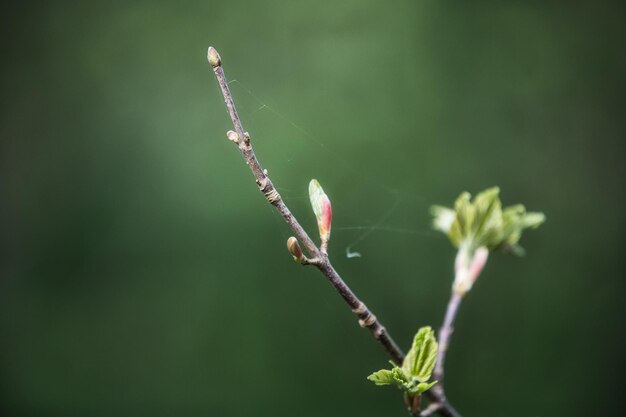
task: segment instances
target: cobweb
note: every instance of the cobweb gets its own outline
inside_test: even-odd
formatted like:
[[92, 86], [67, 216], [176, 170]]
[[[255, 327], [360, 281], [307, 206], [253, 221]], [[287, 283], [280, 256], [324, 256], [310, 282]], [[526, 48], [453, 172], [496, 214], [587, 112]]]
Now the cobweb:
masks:
[[[402, 226], [402, 221], [395, 215], [399, 208], [408, 205], [414, 213], [423, 213], [426, 220], [428, 208], [423, 198], [413, 192], [402, 191], [371, 176], [365, 168], [357, 167], [354, 163], [333, 150], [333, 145], [325, 143], [319, 139], [314, 130], [304, 127], [284, 114], [278, 106], [271, 106], [264, 100], [253, 93], [251, 89], [237, 79], [231, 79], [229, 84], [235, 96], [237, 107], [244, 124], [253, 125], [249, 122], [263, 118], [274, 118], [292, 131], [290, 134], [294, 139], [304, 141], [309, 145], [324, 150], [324, 155], [329, 155], [344, 167], [352, 172], [355, 178], [367, 178], [368, 186], [374, 186], [377, 192], [385, 195], [385, 200], [390, 202], [387, 208], [378, 212], [370, 213], [351, 213], [350, 218], [351, 223], [343, 224], [344, 220], [333, 219], [332, 233], [343, 232], [350, 234], [348, 241], [344, 248], [345, 258], [350, 259], [362, 258], [364, 254], [360, 247], [364, 242], [380, 233], [387, 233], [414, 236], [418, 238], [429, 238], [435, 235], [429, 227], [427, 221], [424, 222], [425, 226], [420, 229], [411, 228]], [[286, 202], [308, 202], [309, 198], [305, 187], [298, 191], [281, 187], [279, 182], [276, 187]], [[288, 165], [297, 165], [296, 157], [289, 155], [282, 147], [278, 146], [271, 150], [279, 155]], [[270, 208], [277, 222], [283, 223], [276, 211]], [[342, 201], [332, 200], [333, 207], [341, 207]], [[302, 218], [303, 223], [308, 219]], [[241, 99], [247, 96], [247, 100]]]

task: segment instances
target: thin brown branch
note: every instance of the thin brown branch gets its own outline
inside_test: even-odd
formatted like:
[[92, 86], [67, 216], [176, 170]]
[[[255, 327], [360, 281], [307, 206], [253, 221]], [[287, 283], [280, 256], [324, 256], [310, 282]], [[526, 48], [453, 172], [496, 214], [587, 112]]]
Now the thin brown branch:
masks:
[[[320, 250], [306, 232], [288, 208], [275, 188], [266, 171], [261, 166], [252, 148], [249, 134], [245, 132], [233, 101], [223, 69], [220, 56], [213, 47], [209, 47], [208, 54], [208, 60], [214, 72], [218, 82], [236, 134], [228, 134], [229, 138], [237, 143], [239, 149], [246, 163], [252, 171], [257, 185], [269, 203], [275, 207], [296, 236], [304, 244], [311, 258], [317, 261], [308, 263], [315, 266], [321, 272], [349, 306], [358, 319], [359, 325], [370, 330], [375, 339], [383, 346], [392, 360], [397, 364], [401, 364], [404, 358], [404, 353], [395, 342], [381, 323], [371, 311], [354, 293], [343, 280], [332, 265], [326, 253]], [[461, 417], [448, 402], [444, 399], [432, 391], [428, 391], [427, 394], [431, 402], [442, 405], [438, 412], [444, 417]]]

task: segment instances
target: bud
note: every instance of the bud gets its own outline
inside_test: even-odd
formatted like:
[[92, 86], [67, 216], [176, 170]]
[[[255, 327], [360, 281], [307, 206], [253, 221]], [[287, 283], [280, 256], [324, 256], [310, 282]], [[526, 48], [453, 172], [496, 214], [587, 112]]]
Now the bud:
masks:
[[455, 278], [453, 286], [453, 291], [462, 296], [466, 294], [470, 290], [482, 271], [486, 263], [489, 253], [488, 249], [485, 246], [480, 247], [472, 254], [464, 247], [460, 248], [455, 261]]
[[302, 251], [300, 246], [296, 238], [292, 236], [287, 241], [287, 248], [289, 252], [293, 257], [295, 261], [301, 264], [304, 264], [305, 260], [305, 258]]
[[214, 68], [219, 67], [221, 64], [221, 59], [218, 53], [215, 48], [211, 47], [208, 48], [207, 58], [210, 65]]
[[229, 140], [235, 143], [238, 143], [239, 141], [239, 135], [234, 131], [230, 130], [228, 131], [227, 132], [227, 136]]
[[313, 179], [309, 185], [309, 191], [310, 201], [317, 220], [321, 242], [321, 246], [320, 248], [323, 253], [326, 253], [328, 241], [330, 237], [332, 218], [332, 210], [331, 203], [328, 197], [324, 192], [321, 186], [317, 180]]

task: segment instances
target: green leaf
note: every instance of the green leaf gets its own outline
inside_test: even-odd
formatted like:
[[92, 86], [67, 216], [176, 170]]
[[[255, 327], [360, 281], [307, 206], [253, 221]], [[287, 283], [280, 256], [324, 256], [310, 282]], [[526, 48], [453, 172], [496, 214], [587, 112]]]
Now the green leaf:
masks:
[[438, 345], [432, 328], [427, 326], [421, 328], [415, 336], [412, 346], [404, 360], [402, 368], [405, 373], [411, 377], [416, 379], [420, 382], [424, 382], [430, 379], [435, 363], [437, 357]]
[[471, 195], [465, 191], [456, 199], [455, 204], [456, 222], [452, 226], [451, 231], [458, 228], [458, 232], [461, 236], [465, 236], [470, 233], [472, 227], [474, 222], [474, 209], [470, 201]]
[[366, 378], [373, 382], [377, 385], [386, 385], [393, 384], [395, 381], [392, 371], [384, 369], [378, 371], [373, 373]]
[[449, 233], [456, 216], [455, 211], [449, 208], [435, 205], [431, 207], [430, 211], [433, 216], [433, 228], [447, 234]]
[[499, 235], [502, 228], [502, 216], [501, 203], [499, 197], [499, 187], [493, 187], [480, 193], [475, 197], [474, 202], [477, 224], [472, 232], [476, 238], [475, 246], [488, 246], [498, 244]]
[[521, 226], [524, 228], [532, 228], [532, 229], [536, 228], [540, 225], [545, 222], [545, 214], [538, 212], [530, 212], [525, 214], [524, 218], [522, 219]]
[[413, 389], [415, 394], [420, 394], [426, 391], [434, 386], [438, 381], [434, 381], [430, 383], [420, 383]]

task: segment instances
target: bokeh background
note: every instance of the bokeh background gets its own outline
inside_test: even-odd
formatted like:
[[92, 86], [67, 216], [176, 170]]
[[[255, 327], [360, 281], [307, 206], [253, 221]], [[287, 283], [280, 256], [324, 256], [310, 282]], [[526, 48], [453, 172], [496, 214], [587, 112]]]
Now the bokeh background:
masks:
[[615, 415], [620, 411], [624, 357], [624, 212], [625, 8], [623, 3], [398, 1], [228, 1], [188, 2], [89, 2], [67, 1], [3, 4], [1, 14], [0, 215], [0, 406], [5, 416], [405, 416], [398, 390], [374, 387], [364, 377], [388, 364], [384, 350], [359, 326], [340, 298], [316, 271], [295, 265], [284, 248], [290, 231], [259, 193], [236, 148], [224, 138], [231, 125], [205, 54], [209, 44], [219, 49], [246, 129], [250, 131], [259, 157], [294, 212], [313, 235], [316, 231], [306, 192], [309, 179], [318, 177], [333, 201], [335, 220], [330, 252], [337, 269], [406, 349], [419, 326], [440, 324], [451, 285], [454, 251], [444, 236], [430, 231], [429, 205], [451, 204], [459, 193], [500, 185], [504, 202], [546, 212], [548, 223], [524, 236], [525, 259], [496, 254], [462, 306], [447, 362], [447, 395], [464, 416], [530, 416]]

